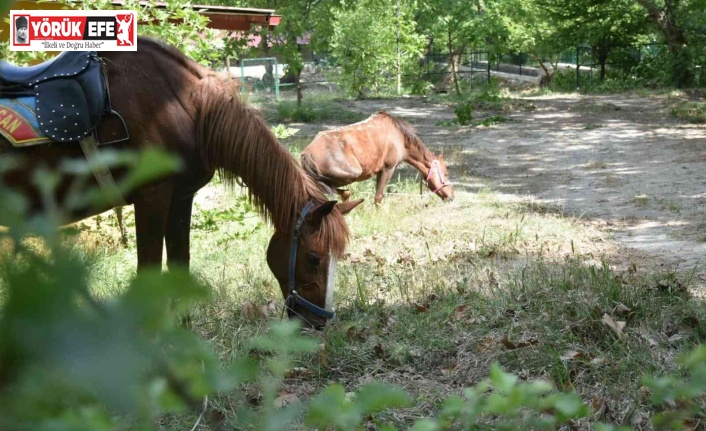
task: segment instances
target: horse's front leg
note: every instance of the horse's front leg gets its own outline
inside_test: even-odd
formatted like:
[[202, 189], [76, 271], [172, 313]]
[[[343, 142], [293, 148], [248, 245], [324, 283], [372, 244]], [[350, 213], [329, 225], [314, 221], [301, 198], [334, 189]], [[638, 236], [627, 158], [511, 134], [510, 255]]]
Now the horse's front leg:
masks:
[[386, 185], [389, 181], [394, 173], [395, 167], [384, 167], [377, 175], [377, 182], [375, 198], [375, 204], [378, 204], [382, 201]]
[[171, 270], [177, 267], [188, 269], [190, 260], [190, 225], [194, 195], [193, 194], [186, 196], [174, 196], [170, 206], [165, 236], [167, 253], [167, 267]]
[[141, 271], [153, 267], [161, 269], [164, 239], [173, 186], [170, 182], [164, 182], [143, 188], [135, 192], [134, 199], [137, 251], [138, 262], [137, 269]]

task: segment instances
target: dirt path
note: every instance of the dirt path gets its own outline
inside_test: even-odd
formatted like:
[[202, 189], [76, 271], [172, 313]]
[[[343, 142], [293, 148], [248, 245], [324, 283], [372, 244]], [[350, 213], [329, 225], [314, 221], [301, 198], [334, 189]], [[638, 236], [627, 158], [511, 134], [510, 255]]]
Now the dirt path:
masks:
[[[432, 150], [437, 151], [443, 148], [460, 190], [477, 191], [484, 181], [500, 192], [518, 194], [532, 200], [558, 206], [567, 213], [594, 221], [612, 232], [619, 243], [648, 254], [681, 271], [695, 270], [702, 283], [706, 280], [706, 127], [682, 124], [670, 117], [664, 97], [562, 95], [527, 99], [536, 108], [515, 110], [505, 114], [510, 121], [491, 127], [441, 127], [437, 122], [455, 118], [451, 107], [428, 103], [418, 98], [373, 100], [349, 102], [351, 108], [367, 114], [384, 109], [409, 121]], [[301, 134], [313, 137], [317, 131], [341, 124], [319, 125], [302, 126]]]

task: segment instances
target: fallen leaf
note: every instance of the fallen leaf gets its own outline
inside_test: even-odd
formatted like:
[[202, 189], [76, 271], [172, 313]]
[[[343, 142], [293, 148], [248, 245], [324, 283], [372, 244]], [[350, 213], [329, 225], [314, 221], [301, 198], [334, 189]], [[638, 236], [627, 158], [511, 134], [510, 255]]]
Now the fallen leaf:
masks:
[[587, 355], [582, 352], [576, 351], [569, 351], [560, 357], [561, 360], [566, 361], [577, 359], [586, 358]]
[[374, 351], [379, 357], [383, 357], [385, 354], [385, 352], [381, 344], [382, 343], [377, 343], [374, 347]]
[[413, 303], [414, 306], [416, 311], [422, 313], [420, 312], [424, 312], [428, 311], [428, 306], [420, 304], [415, 302], [416, 303]]
[[414, 264], [416, 263], [414, 259], [410, 253], [404, 252], [399, 252], [398, 254], [397, 263], [410, 263]]
[[421, 357], [423, 353], [421, 349], [416, 347], [413, 347], [408, 350], [409, 354], [413, 357]]
[[296, 367], [291, 369], [290, 369], [285, 372], [285, 378], [291, 379], [292, 378], [300, 378], [311, 377], [315, 375], [314, 371], [304, 367]]
[[600, 396], [595, 396], [592, 400], [591, 404], [593, 412], [593, 420], [599, 420], [604, 418], [609, 411], [609, 408], [604, 398]]
[[248, 301], [246, 301], [242, 304], [241, 309], [242, 315], [248, 320], [256, 320], [255, 309], [252, 303]]
[[299, 400], [296, 394], [290, 393], [285, 391], [281, 391], [277, 397], [274, 402], [276, 408], [281, 408], [288, 405], [298, 402]]
[[602, 365], [608, 362], [607, 359], [606, 359], [602, 357], [599, 357], [592, 359], [590, 362], [591, 365], [597, 366]]
[[632, 310], [628, 307], [622, 303], [618, 303], [614, 309], [614, 312], [618, 315], [626, 315], [630, 314]]
[[520, 348], [526, 347], [537, 344], [539, 341], [535, 338], [530, 338], [516, 344], [512, 343], [509, 339], [508, 334], [504, 334], [500, 341], [507, 349], [512, 350]]
[[671, 336], [668, 339], [669, 342], [672, 343], [676, 342], [682, 339], [684, 337], [680, 334], [675, 334]]
[[603, 316], [601, 322], [603, 323], [613, 330], [620, 339], [623, 335], [623, 330], [627, 322], [621, 321], [616, 321], [610, 316], [606, 312]]
[[357, 340], [362, 342], [366, 341], [368, 337], [367, 328], [364, 328], [360, 330], [358, 330], [356, 326], [351, 326], [347, 331], [347, 335], [350, 340]]
[[450, 320], [455, 321], [459, 321], [463, 319], [465, 310], [466, 310], [467, 306], [468, 305], [464, 304], [456, 307], [449, 317]]
[[483, 352], [487, 350], [492, 346], [495, 344], [495, 338], [494, 338], [490, 336], [485, 336], [481, 341], [477, 349], [478, 352]]
[[360, 254], [356, 253], [353, 253], [349, 256], [348, 260], [353, 263], [360, 263], [362, 260], [363, 262], [363, 258]]

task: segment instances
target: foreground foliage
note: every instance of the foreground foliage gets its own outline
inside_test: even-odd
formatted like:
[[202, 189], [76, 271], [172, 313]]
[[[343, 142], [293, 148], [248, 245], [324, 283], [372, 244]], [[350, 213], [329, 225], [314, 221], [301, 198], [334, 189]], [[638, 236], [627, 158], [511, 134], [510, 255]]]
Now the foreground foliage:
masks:
[[[354, 269], [358, 286], [351, 306], [341, 312], [341, 320], [322, 336], [301, 334], [296, 325], [265, 319], [262, 333], [237, 341], [240, 347], [228, 352], [201, 337], [206, 325], [238, 323], [238, 317], [208, 314], [230, 303], [206, 278], [177, 271], [139, 273], [117, 293], [105, 295], [93, 289], [91, 271], [98, 259], [84, 253], [56, 229], [62, 218], [61, 208], [28, 219], [21, 196], [0, 188], [1, 223], [10, 227], [3, 235], [0, 336], [0, 428], [8, 430], [77, 430], [158, 429], [157, 423], [171, 423], [180, 430], [198, 421], [214, 429], [282, 430], [305, 427], [351, 430], [369, 426], [390, 430], [400, 426], [417, 430], [470, 429], [554, 429], [563, 424], [584, 424], [601, 404], [589, 406], [572, 387], [571, 371], [603, 366], [613, 353], [627, 357], [623, 366], [646, 372], [651, 360], [632, 353], [641, 349], [627, 334], [641, 320], [652, 322], [651, 313], [681, 308], [685, 318], [692, 312], [677, 279], [661, 279], [665, 296], [648, 294], [654, 304], [643, 301], [644, 291], [618, 279], [607, 266], [584, 265], [578, 260], [559, 271], [543, 263], [526, 265], [519, 284], [509, 284], [504, 294], [495, 275], [487, 272], [494, 296], [466, 290], [456, 282], [472, 275], [459, 265], [457, 273], [444, 275], [459, 293], [451, 295], [445, 282], [425, 292], [426, 302], [412, 288], [440, 279], [435, 269], [411, 266], [417, 275], [407, 283], [398, 278], [408, 276], [405, 266], [432, 258], [437, 249], [429, 248], [427, 257], [406, 253], [397, 271], [386, 271], [385, 256], [370, 249], [362, 259], [371, 263]], [[434, 359], [434, 345], [448, 340], [432, 331], [449, 332], [441, 321], [464, 331], [480, 323], [476, 336], [503, 329], [510, 309], [517, 329], [500, 340], [509, 354], [497, 356], [488, 376], [438, 400], [425, 414], [398, 423], [394, 415], [413, 409], [423, 399], [383, 379], [359, 384], [327, 383], [305, 400], [290, 392], [289, 381], [319, 372], [336, 380], [342, 369], [374, 363], [381, 370], [419, 362], [418, 349], [426, 348]], [[655, 411], [653, 425], [671, 429], [686, 427], [703, 419], [706, 371], [706, 348], [700, 348], [681, 359], [670, 376], [645, 377], [642, 382]], [[475, 247], [475, 256], [513, 256], [525, 240], [525, 230], [535, 222], [521, 220], [509, 237], [487, 230]], [[123, 187], [132, 187], [179, 166], [163, 156], [149, 152], [140, 158], [115, 156], [107, 162], [132, 164], [134, 173]], [[215, 222], [196, 229], [212, 232], [227, 223], [246, 226], [235, 238], [239, 241], [256, 239], [263, 225], [251, 225], [247, 201], [237, 198], [236, 207], [220, 215], [212, 211]], [[560, 348], [566, 340], [552, 322], [564, 325], [567, 320], [578, 324], [571, 330], [582, 348], [561, 355], [567, 374], [562, 378], [562, 365], [555, 364], [544, 377], [528, 379], [502, 369], [525, 367], [533, 377], [557, 355], [546, 350]], [[386, 280], [411, 302], [391, 314], [374, 295], [374, 283]], [[379, 211], [359, 218], [359, 234], [379, 232]], [[53, 175], [45, 171], [36, 178], [51, 197]], [[701, 317], [694, 315], [696, 330], [688, 340], [704, 340]], [[585, 299], [594, 303], [603, 316], [591, 317]], [[341, 275], [344, 286], [353, 274], [345, 270]], [[389, 242], [385, 250], [396, 253], [397, 242]], [[373, 322], [381, 312], [386, 316], [382, 326]], [[556, 307], [569, 298], [575, 307]], [[378, 359], [365, 358], [367, 347]], [[93, 199], [101, 199], [101, 193], [87, 193]], [[82, 171], [79, 165], [71, 165], [72, 172]], [[596, 354], [609, 356], [599, 363]], [[598, 423], [595, 429], [612, 429]], [[474, 301], [474, 310], [463, 304]], [[81, 233], [67, 232], [72, 239]], [[438, 352], [450, 349], [440, 344]], [[147, 165], [162, 169], [144, 170]]]

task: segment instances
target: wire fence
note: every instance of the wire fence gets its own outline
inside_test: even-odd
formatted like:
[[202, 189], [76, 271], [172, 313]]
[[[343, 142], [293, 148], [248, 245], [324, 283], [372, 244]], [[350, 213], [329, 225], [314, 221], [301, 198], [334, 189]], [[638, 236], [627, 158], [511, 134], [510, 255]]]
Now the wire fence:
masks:
[[[456, 52], [431, 51], [426, 54], [420, 63], [420, 72], [403, 76], [403, 80], [410, 84], [421, 81], [429, 82], [438, 90], [448, 90], [454, 71], [458, 82], [472, 86], [476, 83], [489, 82], [493, 76], [516, 81], [537, 82], [549, 71], [565, 88], [590, 89], [608, 79], [648, 81], [652, 76], [655, 83], [660, 75], [664, 77], [670, 73], [670, 55], [667, 45], [662, 43], [647, 43], [606, 48], [583, 46], [573, 47], [551, 55], [545, 55], [541, 59], [523, 52], [502, 52], [486, 49], [475, 49]], [[250, 92], [262, 91], [278, 96], [280, 89], [287, 92], [295, 90], [296, 84], [283, 75], [287, 64], [278, 64], [268, 59], [244, 60], [233, 65], [233, 74], [243, 81]], [[306, 63], [298, 84], [308, 93], [335, 91], [341, 84], [335, 62], [324, 56], [311, 63]], [[695, 59], [695, 71], [706, 70], [706, 56]], [[381, 74], [382, 81], [391, 83], [397, 78], [393, 75]], [[269, 70], [275, 65], [274, 73]]]

